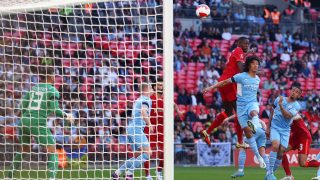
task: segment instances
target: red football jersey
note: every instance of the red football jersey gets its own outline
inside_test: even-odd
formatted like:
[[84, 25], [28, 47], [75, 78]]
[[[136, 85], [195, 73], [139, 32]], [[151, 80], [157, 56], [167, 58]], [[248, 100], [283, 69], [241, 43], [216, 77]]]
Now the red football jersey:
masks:
[[220, 78], [221, 81], [230, 78], [239, 73], [240, 73], [240, 71], [237, 64], [239, 61], [244, 63], [244, 54], [243, 50], [239, 47], [236, 47], [232, 52], [229, 58], [225, 68]]
[[291, 133], [294, 135], [299, 135], [300, 137], [309, 138], [311, 139], [311, 135], [303, 120], [301, 119], [297, 120], [295, 120], [291, 125]]
[[163, 133], [164, 114], [163, 111], [164, 105], [163, 98], [157, 98], [156, 94], [151, 97], [152, 101], [152, 109], [151, 113], [156, 117], [153, 122], [150, 122], [154, 125], [157, 125], [157, 132], [162, 133]]
[[[152, 101], [152, 109], [150, 115], [151, 118], [150, 119], [151, 124], [155, 126], [154, 131], [156, 131], [152, 134], [163, 135], [163, 125], [164, 121], [163, 114], [164, 116], [163, 109], [164, 105], [163, 100], [163, 98], [157, 98], [156, 94], [155, 94], [150, 97]], [[145, 133], [149, 134], [149, 131], [147, 126], [146, 125], [145, 132]]]

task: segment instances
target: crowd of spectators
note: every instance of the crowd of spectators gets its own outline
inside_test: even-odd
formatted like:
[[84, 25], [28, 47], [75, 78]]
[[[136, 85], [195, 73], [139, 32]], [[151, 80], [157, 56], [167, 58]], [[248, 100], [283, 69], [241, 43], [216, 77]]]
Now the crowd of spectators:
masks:
[[[262, 18], [266, 19], [270, 17], [270, 16], [267, 17], [264, 10], [268, 9], [269, 13], [278, 11], [277, 7], [272, 5], [260, 6], [254, 6], [252, 9], [249, 5], [244, 7], [244, 4], [239, 5], [239, 4], [234, 2], [230, 0], [174, 0], [174, 6], [173, 6], [176, 17], [191, 17], [195, 18], [194, 9], [201, 4], [205, 4], [212, 8], [211, 15], [212, 20], [224, 20], [230, 17], [236, 21], [242, 21], [246, 20], [249, 21], [253, 21], [258, 20], [255, 22], [264, 21], [260, 19]], [[311, 2], [308, 0], [296, 1], [292, 1], [288, 2], [287, 0], [283, 0], [283, 2], [288, 4], [287, 8], [283, 9], [280, 13], [286, 21], [290, 21], [297, 12], [297, 11], [302, 10], [306, 19], [311, 19], [315, 20], [316, 17], [312, 17], [312, 13], [316, 13], [316, 11], [312, 6]]]
[[[132, 102], [139, 96], [138, 89], [139, 84], [148, 79], [153, 82], [157, 76], [162, 76], [162, 37], [161, 14], [157, 13], [160, 3], [153, 0], [146, 1], [142, 0], [137, 3], [131, 2], [117, 2], [95, 3], [87, 8], [78, 6], [61, 9], [52, 9], [34, 13], [24, 13], [2, 17], [0, 51], [0, 120], [7, 119], [12, 116], [16, 121], [7, 121], [7, 126], [0, 125], [1, 134], [9, 132], [9, 126], [15, 126], [19, 123], [20, 103], [21, 99], [29, 89], [40, 81], [36, 70], [38, 65], [50, 65], [55, 66], [55, 86], [61, 94], [60, 106], [64, 111], [73, 113], [76, 119], [74, 124], [70, 127], [65, 125], [63, 120], [52, 117], [48, 120], [48, 125], [56, 138], [57, 144], [67, 149], [74, 148], [80, 148], [88, 142], [88, 151], [105, 153], [105, 158], [110, 157], [108, 153], [128, 152], [125, 133], [125, 127], [131, 116]], [[148, 25], [138, 25], [142, 22], [148, 22]], [[38, 145], [33, 144], [34, 150], [38, 149]], [[73, 146], [80, 142], [82, 146]], [[107, 18], [116, 16], [118, 18]]]
[[[201, 94], [202, 90], [207, 87], [216, 83], [221, 75], [231, 51], [236, 47], [236, 39], [241, 36], [233, 34], [225, 28], [222, 33], [219, 28], [212, 26], [208, 28], [204, 27], [198, 32], [194, 31], [194, 27], [183, 29], [179, 21], [175, 21], [174, 32], [175, 41], [174, 48], [175, 92], [175, 100], [184, 114], [182, 117], [175, 116], [175, 132], [176, 154], [182, 154], [184, 147], [179, 143], [187, 143], [196, 142], [201, 139], [199, 132], [209, 126], [211, 122], [215, 120], [215, 114], [223, 110], [220, 94], [217, 90], [211, 94]], [[261, 58], [261, 71], [265, 72], [260, 77], [261, 80], [260, 89], [258, 96], [260, 104], [260, 118], [267, 122], [270, 114], [271, 104], [278, 95], [287, 95], [288, 91], [292, 85], [299, 85], [303, 91], [303, 96], [299, 101], [303, 108], [302, 113], [303, 118], [312, 135], [313, 143], [320, 144], [320, 57], [319, 52], [318, 39], [309, 40], [304, 34], [301, 29], [287, 30], [262, 28], [259, 33], [254, 35], [250, 33], [246, 35], [250, 41], [250, 48], [256, 49], [255, 54]], [[219, 127], [210, 135], [212, 142], [232, 142], [233, 144], [237, 141], [233, 122], [225, 123]], [[195, 146], [189, 145], [186, 149], [194, 150]], [[180, 6], [178, 2], [175, 6]], [[179, 158], [175, 160], [179, 163]], [[224, 0], [221, 2], [229, 2]]]
[[[62, 93], [61, 107], [65, 110], [73, 113], [77, 119], [74, 127], [66, 127], [61, 119], [50, 118], [48, 124], [56, 138], [57, 143], [63, 145], [78, 142], [90, 144], [89, 151], [112, 152], [123, 152], [127, 150], [125, 132], [126, 123], [130, 117], [133, 100], [137, 97], [138, 84], [147, 79], [154, 80], [156, 76], [162, 74], [162, 40], [161, 14], [157, 14], [159, 2], [151, 0], [147, 1], [141, 1], [139, 10], [136, 4], [116, 3], [96, 3], [89, 11], [80, 8], [59, 10], [44, 11], [39, 14], [20, 14], [2, 19], [3, 38], [0, 43], [0, 115], [1, 119], [11, 117], [18, 119], [20, 102], [21, 98], [30, 88], [38, 82], [38, 75], [31, 69], [32, 65], [47, 64], [56, 66], [56, 78], [55, 87]], [[175, 117], [174, 141], [176, 145], [175, 152], [183, 152], [183, 147], [180, 143], [193, 143], [200, 139], [200, 131], [205, 128], [214, 120], [217, 113], [223, 110], [220, 94], [216, 92], [203, 96], [202, 89], [216, 83], [222, 73], [229, 54], [236, 47], [235, 42], [237, 38], [228, 27], [218, 28], [204, 26], [199, 33], [192, 27], [184, 29], [177, 20], [174, 27], [175, 44], [174, 49], [175, 88], [175, 100], [184, 115]], [[278, 94], [284, 95], [293, 83], [300, 84], [303, 89], [303, 96], [300, 101], [303, 107], [304, 119], [313, 136], [314, 143], [320, 143], [319, 121], [320, 117], [320, 58], [317, 43], [306, 38], [301, 30], [287, 31], [283, 32], [279, 29], [261, 28], [258, 34], [247, 34], [252, 48], [256, 48], [256, 54], [262, 59], [261, 68], [263, 72], [259, 101], [261, 105], [261, 118], [269, 118], [271, 104]], [[217, 8], [213, 8], [212, 17], [227, 22], [231, 19], [239, 20], [239, 24], [251, 21], [263, 24], [266, 20], [261, 16], [250, 14], [245, 15], [241, 10], [231, 11], [231, 1], [227, 0], [205, 2], [206, 1], [180, 1], [175, 3], [175, 14], [182, 15], [181, 8], [195, 6], [200, 3], [206, 3]], [[225, 123], [211, 134], [212, 142], [236, 142], [236, 138], [233, 123]], [[193, 145], [189, 144], [189, 154], [194, 156]], [[148, 26], [136, 26], [141, 22], [149, 22]], [[290, 16], [290, 9], [285, 9], [285, 16]], [[10, 125], [16, 125], [17, 121], [9, 121]], [[120, 6], [131, 7], [122, 11]], [[119, 18], [104, 18], [115, 15]], [[140, 17], [139, 13], [147, 16]], [[117, 7], [115, 12], [113, 7]]]
[[[288, 4], [287, 8], [283, 9], [278, 9], [277, 6], [271, 5], [262, 6], [248, 5], [236, 3], [230, 0], [199, 0], [191, 1], [177, 0], [174, 4], [174, 14], [176, 18], [190, 18], [197, 19], [194, 9], [200, 4], [207, 4], [211, 9], [210, 17], [201, 21], [202, 27], [206, 27], [212, 36], [217, 30], [220, 34], [226, 31], [231, 33], [242, 34], [250, 34], [248, 33], [258, 34], [265, 29], [276, 31], [281, 26], [286, 29], [289, 30], [295, 29], [297, 22], [311, 23], [317, 21], [320, 13], [311, 4], [308, 0], [302, 1], [297, 1], [298, 4], [282, 2]], [[309, 34], [308, 38], [312, 39], [317, 34]]]

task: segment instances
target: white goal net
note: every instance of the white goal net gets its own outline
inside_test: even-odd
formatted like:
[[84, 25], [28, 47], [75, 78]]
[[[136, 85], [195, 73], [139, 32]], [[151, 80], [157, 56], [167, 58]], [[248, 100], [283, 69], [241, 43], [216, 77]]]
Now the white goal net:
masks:
[[[159, 147], [163, 140], [158, 135], [163, 135], [161, 117], [163, 120], [163, 107], [157, 103], [162, 97], [158, 84], [164, 73], [163, 64], [163, 0], [124, 0], [120, 1], [60, 0], [0, 0], [0, 136], [0, 179], [7, 176], [17, 179], [113, 179], [112, 173], [119, 169], [126, 160], [134, 158], [139, 159], [139, 151], [134, 151], [132, 145], [144, 148], [144, 143], [128, 140], [126, 129], [132, 120], [132, 113], [136, 101], [143, 93], [139, 86], [145, 83], [152, 85], [158, 95], [152, 103], [151, 122], [155, 130], [152, 134], [157, 137], [152, 141], [148, 135], [152, 151], [149, 161], [145, 159], [140, 162], [148, 161], [150, 167], [133, 163], [131, 168], [135, 169], [133, 177], [143, 179], [147, 176], [145, 170], [149, 170], [150, 176], [154, 179], [160, 178], [163, 165], [163, 148]], [[56, 88], [60, 98], [50, 99], [49, 95], [42, 96], [34, 87], [44, 83], [44, 78]], [[74, 116], [74, 123], [68, 123], [66, 114], [59, 117], [57, 112], [53, 113], [43, 108], [47, 108], [51, 102], [57, 101], [61, 110]], [[130, 168], [128, 165], [121, 176], [130, 175]], [[53, 69], [54, 81], [50, 81], [49, 69]], [[31, 110], [37, 110], [38, 114], [32, 114]], [[41, 119], [45, 119], [45, 125], [41, 124]], [[42, 112], [46, 112], [49, 116], [44, 116]], [[54, 154], [49, 148], [54, 147]], [[28, 103], [25, 107], [23, 99]]]

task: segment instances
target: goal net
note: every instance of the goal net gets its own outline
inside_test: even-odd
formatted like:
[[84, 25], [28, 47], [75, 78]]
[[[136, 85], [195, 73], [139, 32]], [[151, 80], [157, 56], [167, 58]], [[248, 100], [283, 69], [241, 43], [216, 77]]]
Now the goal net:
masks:
[[[47, 146], [43, 146], [43, 140], [49, 144], [51, 133], [54, 140], [54, 148], [58, 158], [57, 179], [112, 179], [111, 173], [115, 171], [128, 159], [134, 157], [134, 152], [127, 136], [126, 129], [132, 118], [132, 113], [135, 100], [141, 95], [140, 84], [147, 83], [154, 86], [156, 93], [158, 81], [163, 75], [163, 2], [159, 0], [109, 0], [103, 1], [73, 0], [0, 0], [0, 133], [0, 178], [3, 179], [8, 173], [13, 172], [13, 179], [48, 179], [52, 170], [48, 167], [51, 160], [51, 153]], [[30, 102], [26, 108], [37, 106], [39, 111], [38, 117], [46, 119], [46, 124], [42, 125], [34, 118], [29, 121], [34, 130], [24, 123], [25, 113], [22, 109], [22, 100], [36, 86], [43, 82], [41, 67], [52, 67], [54, 71], [54, 80], [53, 85], [60, 93], [59, 106], [64, 112], [73, 114], [75, 122], [72, 124], [54, 114], [47, 117], [42, 117], [40, 113], [42, 97], [36, 95], [29, 97]], [[153, 149], [150, 158], [150, 174], [154, 180], [158, 174], [154, 173], [159, 169], [161, 158], [158, 154], [164, 151], [156, 145]], [[144, 165], [134, 171], [134, 178], [144, 179], [146, 175]], [[24, 155], [18, 168], [14, 168], [12, 164], [19, 164], [15, 156], [20, 153]], [[152, 109], [156, 114], [164, 109], [153, 104]], [[150, 117], [155, 119], [152, 124], [155, 128], [160, 126], [157, 117]], [[30, 147], [30, 151], [21, 152], [23, 146]], [[155, 131], [153, 135], [158, 136], [164, 133]], [[155, 139], [152, 143], [158, 143], [163, 140]]]

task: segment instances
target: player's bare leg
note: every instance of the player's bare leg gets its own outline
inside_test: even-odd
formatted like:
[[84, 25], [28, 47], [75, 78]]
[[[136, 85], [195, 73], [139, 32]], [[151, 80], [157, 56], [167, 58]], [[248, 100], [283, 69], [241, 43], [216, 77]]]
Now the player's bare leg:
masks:
[[308, 161], [307, 158], [308, 160], [308, 155], [306, 154], [298, 154], [298, 160], [300, 167], [318, 167], [320, 166], [320, 162], [317, 160], [316, 159], [312, 159]]

